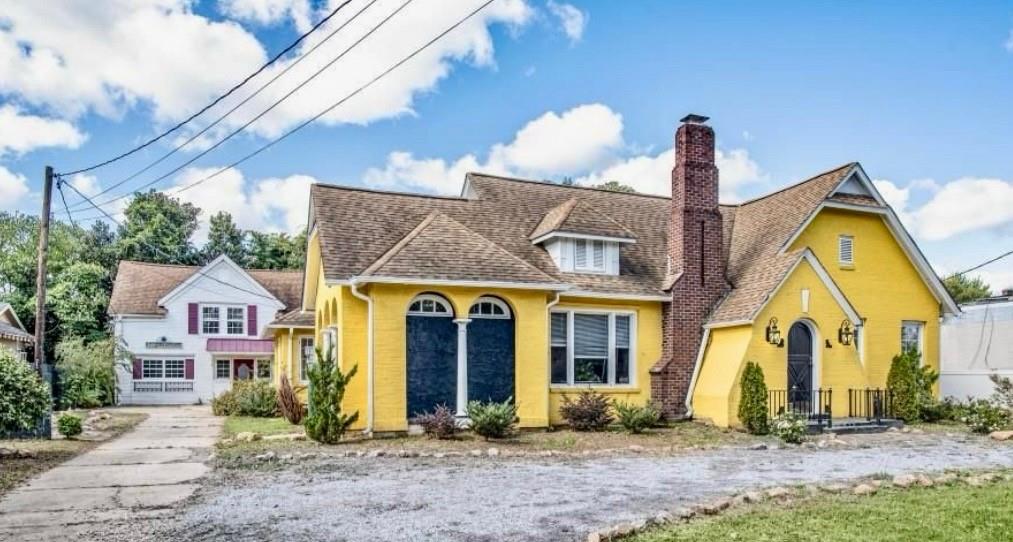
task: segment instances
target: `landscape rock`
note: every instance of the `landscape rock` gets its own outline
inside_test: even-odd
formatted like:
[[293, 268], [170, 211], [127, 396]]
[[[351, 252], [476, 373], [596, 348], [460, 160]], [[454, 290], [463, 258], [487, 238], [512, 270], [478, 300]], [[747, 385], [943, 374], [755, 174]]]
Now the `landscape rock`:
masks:
[[848, 490], [848, 486], [841, 483], [835, 483], [822, 486], [821, 487], [822, 490], [829, 493], [842, 493]]
[[748, 448], [751, 450], [758, 451], [767, 450], [769, 446], [765, 443], [757, 443], [752, 445]]
[[906, 488], [910, 487], [918, 482], [918, 480], [916, 476], [909, 474], [902, 474], [893, 477], [892, 483], [895, 487]]
[[303, 441], [307, 439], [305, 433], [288, 433], [286, 434], [276, 434], [263, 436], [261, 440], [268, 441]]
[[785, 487], [780, 486], [771, 488], [766, 491], [766, 495], [770, 498], [774, 499], [783, 498], [791, 495], [792, 491]]
[[998, 441], [1007, 441], [1013, 439], [1013, 430], [1006, 431], [995, 431], [989, 434], [991, 439]]
[[601, 542], [605, 540], [600, 532], [595, 531], [588, 534], [587, 538], [587, 542]]
[[501, 454], [498, 448], [492, 447], [487, 450], [487, 456], [492, 457], [497, 457]]
[[858, 485], [853, 488], [852, 493], [859, 496], [870, 495], [874, 494], [877, 490], [876, 486], [869, 484], [864, 483]]
[[715, 515], [727, 509], [731, 506], [731, 500], [727, 498], [721, 498], [705, 504], [700, 507], [701, 512], [706, 515]]
[[696, 516], [696, 511], [690, 508], [680, 508], [673, 511], [672, 515], [677, 518], [681, 520], [687, 520], [691, 519]]
[[931, 487], [934, 485], [934, 481], [926, 475], [922, 474], [918, 474], [916, 477], [918, 485], [925, 487]]
[[257, 441], [262, 439], [262, 434], [255, 432], [239, 432], [234, 438], [235, 441], [240, 442], [250, 442]]
[[750, 491], [742, 494], [743, 501], [747, 503], [758, 503], [764, 501], [764, 494], [760, 492], [756, 491]]
[[934, 481], [937, 484], [948, 484], [952, 483], [958, 479], [956, 475], [952, 473], [945, 473], [936, 477]]
[[255, 459], [259, 461], [270, 461], [276, 459], [276, 455], [274, 451], [269, 451], [262, 454], [255, 456]]
[[629, 445], [628, 449], [633, 452], [638, 453], [645, 451], [645, 449], [642, 445]]

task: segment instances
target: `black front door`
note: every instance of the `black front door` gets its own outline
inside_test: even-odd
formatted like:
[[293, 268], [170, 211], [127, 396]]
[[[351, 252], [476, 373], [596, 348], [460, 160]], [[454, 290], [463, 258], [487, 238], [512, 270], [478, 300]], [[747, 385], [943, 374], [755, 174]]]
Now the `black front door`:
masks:
[[407, 412], [409, 420], [420, 413], [433, 411], [437, 405], [443, 404], [454, 410], [456, 402], [457, 342], [457, 326], [449, 316], [407, 316]]
[[514, 396], [515, 365], [514, 358], [514, 323], [512, 318], [483, 318], [472, 315], [472, 320], [468, 325], [468, 366], [467, 370], [468, 390], [468, 400], [504, 402]]
[[797, 412], [808, 412], [812, 403], [812, 334], [808, 327], [801, 323], [795, 323], [790, 329], [788, 337], [788, 358], [787, 367], [788, 401], [791, 409]]

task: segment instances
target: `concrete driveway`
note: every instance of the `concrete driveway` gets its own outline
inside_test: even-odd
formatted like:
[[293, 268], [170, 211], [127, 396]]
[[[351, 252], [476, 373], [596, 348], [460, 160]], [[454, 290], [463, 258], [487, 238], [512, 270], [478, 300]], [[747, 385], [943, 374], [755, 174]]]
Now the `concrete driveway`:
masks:
[[130, 408], [148, 415], [147, 419], [129, 432], [38, 476], [0, 501], [0, 539], [33, 540], [64, 539], [86, 529], [89, 524], [133, 518], [151, 518], [170, 514], [175, 504], [189, 497], [198, 487], [197, 480], [209, 471], [204, 462], [221, 431], [222, 419], [213, 417], [208, 407], [172, 407]]

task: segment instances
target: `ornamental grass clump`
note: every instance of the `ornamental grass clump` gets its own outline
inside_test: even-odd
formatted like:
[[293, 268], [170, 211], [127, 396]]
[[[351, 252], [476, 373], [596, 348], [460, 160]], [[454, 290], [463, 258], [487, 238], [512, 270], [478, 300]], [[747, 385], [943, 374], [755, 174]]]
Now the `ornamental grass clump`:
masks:
[[83, 428], [82, 419], [75, 415], [68, 413], [64, 413], [57, 419], [57, 428], [59, 433], [67, 439], [72, 439], [83, 432]]
[[608, 400], [604, 395], [592, 390], [586, 390], [579, 393], [577, 400], [572, 400], [569, 396], [564, 396], [560, 410], [560, 414], [568, 423], [571, 428], [578, 431], [602, 431], [615, 420], [610, 411], [610, 405]]
[[489, 402], [473, 401], [469, 402], [466, 412], [470, 420], [470, 429], [481, 436], [486, 440], [506, 438], [513, 435], [517, 421], [517, 408], [512, 398], [502, 402]]
[[801, 414], [789, 411], [780, 414], [773, 419], [770, 424], [770, 432], [786, 443], [793, 444], [800, 444], [805, 440], [808, 430], [807, 419]]
[[613, 406], [619, 424], [628, 432], [634, 434], [639, 434], [650, 428], [656, 426], [660, 420], [661, 416], [660, 411], [651, 403], [642, 406], [624, 402], [614, 401]]
[[358, 420], [358, 410], [350, 415], [343, 413], [341, 404], [348, 382], [357, 374], [357, 365], [352, 367], [347, 373], [343, 373], [336, 363], [332, 346], [325, 354], [320, 348], [316, 348], [316, 362], [310, 365], [308, 372], [310, 382], [309, 405], [309, 413], [304, 422], [307, 436], [315, 441], [327, 444], [336, 444], [350, 426]]
[[48, 387], [32, 369], [30, 365], [13, 357], [0, 347], [0, 436], [32, 430], [49, 411], [51, 404], [51, 399]]
[[445, 405], [441, 404], [436, 407], [433, 412], [425, 412], [413, 418], [410, 423], [421, 426], [425, 434], [430, 437], [442, 440], [452, 439], [456, 434], [459, 428], [455, 413]]
[[768, 391], [762, 369], [756, 362], [748, 362], [744, 370], [740, 385], [740, 401], [738, 409], [738, 418], [748, 432], [755, 435], [764, 435], [769, 432], [768, 415]]
[[299, 399], [293, 388], [287, 375], [282, 374], [277, 392], [277, 406], [283, 417], [290, 423], [294, 425], [299, 425], [302, 421], [305, 414], [305, 407]]

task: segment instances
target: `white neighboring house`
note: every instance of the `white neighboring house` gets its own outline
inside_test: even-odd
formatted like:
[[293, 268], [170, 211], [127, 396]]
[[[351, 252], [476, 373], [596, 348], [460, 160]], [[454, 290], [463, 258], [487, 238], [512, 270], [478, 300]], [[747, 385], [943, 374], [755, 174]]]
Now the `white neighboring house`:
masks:
[[941, 329], [941, 350], [940, 389], [942, 395], [963, 399], [968, 397], [987, 398], [993, 394], [994, 386], [988, 376], [994, 374], [1013, 379], [1013, 290], [1007, 289], [999, 296], [961, 306], [961, 314], [944, 319]]
[[236, 379], [271, 378], [273, 361], [273, 339], [267, 327], [286, 307], [298, 307], [302, 285], [302, 271], [243, 270], [224, 254], [203, 267], [154, 264], [130, 261], [120, 261], [110, 303], [115, 335], [132, 355], [131, 365], [117, 368], [121, 404], [189, 404], [204, 402], [229, 389]]
[[14, 311], [12, 306], [7, 303], [0, 303], [0, 349], [6, 350], [17, 359], [27, 361], [26, 356], [27, 348], [33, 344], [35, 337], [28, 332]]

